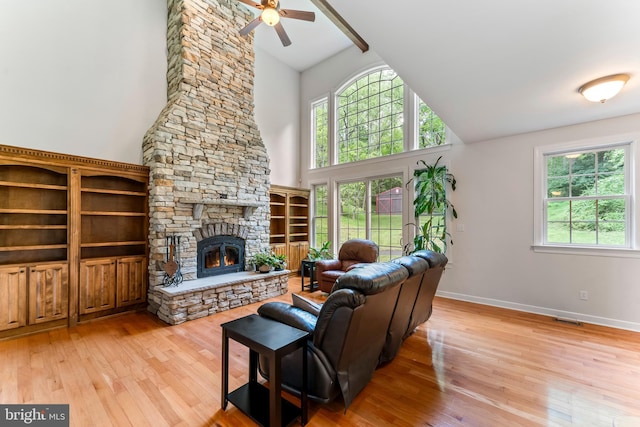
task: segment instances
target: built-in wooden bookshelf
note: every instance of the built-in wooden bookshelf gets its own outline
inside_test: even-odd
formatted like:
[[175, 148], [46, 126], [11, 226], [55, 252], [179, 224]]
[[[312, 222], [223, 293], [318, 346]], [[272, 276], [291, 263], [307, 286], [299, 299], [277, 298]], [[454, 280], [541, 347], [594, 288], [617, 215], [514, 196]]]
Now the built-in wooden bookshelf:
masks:
[[148, 167], [0, 145], [0, 338], [75, 323], [80, 320], [121, 311], [143, 303], [146, 299], [148, 236]]
[[286, 254], [288, 269], [297, 274], [300, 270], [302, 260], [308, 255], [309, 243], [309, 190], [304, 189], [272, 185], [270, 193], [270, 208], [271, 212], [270, 231], [270, 243], [272, 251], [278, 254]]

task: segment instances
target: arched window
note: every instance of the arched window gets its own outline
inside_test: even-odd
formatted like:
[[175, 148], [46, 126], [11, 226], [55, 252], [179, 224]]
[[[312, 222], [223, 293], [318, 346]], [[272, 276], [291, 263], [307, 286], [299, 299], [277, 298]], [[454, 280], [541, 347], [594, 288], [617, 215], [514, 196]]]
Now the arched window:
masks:
[[348, 82], [332, 97], [326, 97], [311, 103], [312, 157], [311, 168], [320, 168], [401, 153], [405, 151], [426, 148], [446, 144], [446, 125], [428, 106], [407, 87], [399, 76], [391, 68], [377, 68]]
[[403, 152], [404, 134], [403, 130], [404, 84], [394, 71], [389, 69], [384, 69], [372, 72], [358, 79], [336, 94], [337, 120], [337, 143], [338, 163], [345, 163]]

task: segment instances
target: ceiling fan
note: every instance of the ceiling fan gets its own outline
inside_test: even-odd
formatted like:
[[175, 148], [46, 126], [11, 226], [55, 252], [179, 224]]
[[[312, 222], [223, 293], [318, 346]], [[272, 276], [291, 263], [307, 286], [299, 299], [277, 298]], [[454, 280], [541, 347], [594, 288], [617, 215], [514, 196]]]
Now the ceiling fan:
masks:
[[245, 36], [263, 22], [268, 25], [274, 27], [282, 43], [285, 47], [290, 45], [291, 41], [280, 22], [280, 18], [290, 18], [314, 22], [315, 20], [315, 12], [285, 9], [281, 9], [278, 0], [261, 0], [260, 4], [254, 2], [250, 0], [238, 0], [241, 2], [262, 11], [260, 15], [239, 31], [241, 35]]

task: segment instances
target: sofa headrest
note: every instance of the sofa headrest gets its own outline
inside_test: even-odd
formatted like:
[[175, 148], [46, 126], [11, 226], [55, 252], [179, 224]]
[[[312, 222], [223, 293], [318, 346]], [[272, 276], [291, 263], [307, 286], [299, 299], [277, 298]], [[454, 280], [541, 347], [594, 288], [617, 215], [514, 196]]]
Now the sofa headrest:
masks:
[[333, 287], [332, 292], [341, 289], [350, 289], [357, 290], [366, 295], [377, 294], [402, 283], [406, 280], [409, 275], [408, 270], [399, 264], [388, 262], [380, 263], [362, 264], [352, 269], [338, 278]]
[[422, 250], [412, 253], [411, 255], [419, 257], [425, 259], [429, 263], [429, 267], [432, 268], [440, 267], [443, 268], [445, 267], [448, 261], [447, 257], [443, 254], [427, 250]]
[[429, 268], [429, 264], [427, 260], [416, 256], [403, 256], [398, 258], [391, 260], [391, 262], [401, 265], [407, 269], [409, 273], [409, 277], [412, 277], [421, 274]]
[[376, 261], [378, 257], [378, 246], [374, 241], [363, 239], [352, 239], [343, 243], [338, 254], [338, 259], [343, 260], [356, 260], [360, 262], [370, 262], [372, 263]]

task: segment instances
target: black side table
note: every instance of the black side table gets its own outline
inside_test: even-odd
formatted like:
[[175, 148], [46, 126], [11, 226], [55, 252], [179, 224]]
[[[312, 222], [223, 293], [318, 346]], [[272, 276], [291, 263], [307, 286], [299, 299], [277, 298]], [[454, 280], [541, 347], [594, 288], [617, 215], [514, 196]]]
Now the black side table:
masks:
[[310, 283], [308, 287], [310, 292], [312, 292], [318, 288], [317, 281], [313, 279], [315, 279], [315, 267], [316, 261], [308, 260], [301, 260], [301, 284], [302, 282], [301, 290], [304, 291], [305, 289], [304, 279], [307, 271], [309, 272], [309, 279]]
[[[307, 351], [303, 350], [302, 378], [303, 382], [300, 408], [281, 397], [281, 357], [305, 346], [309, 333], [279, 322], [253, 314], [222, 324], [222, 409], [225, 410], [229, 401], [261, 426], [279, 427], [288, 425], [300, 415], [301, 425], [305, 425], [307, 421]], [[232, 392], [228, 393], [228, 355], [230, 338], [250, 348], [249, 369], [249, 382]], [[257, 382], [258, 354], [265, 356], [269, 359], [269, 389]]]

